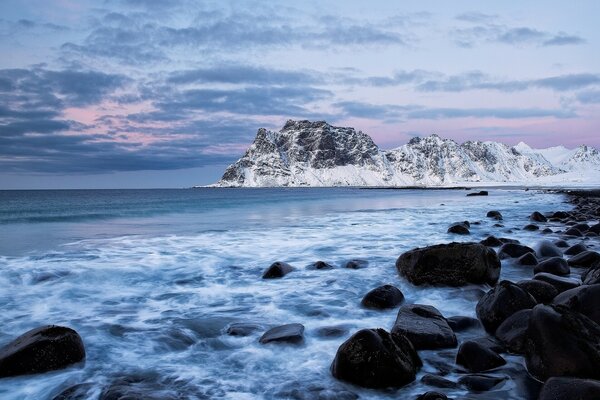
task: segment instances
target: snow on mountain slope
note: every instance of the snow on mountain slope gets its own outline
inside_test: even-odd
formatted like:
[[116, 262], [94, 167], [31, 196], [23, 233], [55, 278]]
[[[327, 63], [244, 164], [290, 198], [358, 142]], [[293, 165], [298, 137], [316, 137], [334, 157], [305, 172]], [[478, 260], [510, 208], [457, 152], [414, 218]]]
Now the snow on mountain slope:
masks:
[[[558, 147], [542, 150], [532, 149], [524, 143], [511, 147], [500, 143], [475, 141], [459, 144], [452, 140], [433, 135], [423, 138], [413, 138], [407, 144], [389, 151], [380, 150], [368, 135], [352, 128], [332, 126], [323, 121], [297, 121], [289, 120], [281, 130], [277, 132], [260, 128], [253, 143], [239, 160], [227, 168], [221, 180], [214, 185], [224, 187], [320, 186], [441, 186], [465, 183], [532, 183], [536, 181], [545, 182], [560, 178], [565, 172], [591, 170], [600, 176], [600, 155], [596, 149], [586, 146], [573, 150]], [[583, 172], [570, 174], [574, 179], [589, 181]]]

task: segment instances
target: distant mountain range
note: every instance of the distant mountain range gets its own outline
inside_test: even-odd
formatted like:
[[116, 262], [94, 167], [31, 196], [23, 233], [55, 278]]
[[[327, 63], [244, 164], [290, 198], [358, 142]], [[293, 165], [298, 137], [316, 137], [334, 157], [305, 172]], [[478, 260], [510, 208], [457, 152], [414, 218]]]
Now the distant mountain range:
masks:
[[561, 146], [538, 150], [522, 142], [513, 147], [501, 143], [489, 141], [470, 141], [460, 144], [452, 140], [433, 135], [422, 138], [413, 138], [407, 144], [391, 150], [381, 150], [366, 133], [347, 127], [335, 127], [323, 121], [299, 121], [289, 120], [281, 130], [277, 132], [262, 128], [258, 130], [256, 138], [243, 157], [227, 168], [222, 178], [213, 186], [226, 187], [375, 186], [450, 186], [460, 184], [523, 184], [600, 183], [600, 154], [597, 149], [583, 145], [575, 149], [568, 149]]

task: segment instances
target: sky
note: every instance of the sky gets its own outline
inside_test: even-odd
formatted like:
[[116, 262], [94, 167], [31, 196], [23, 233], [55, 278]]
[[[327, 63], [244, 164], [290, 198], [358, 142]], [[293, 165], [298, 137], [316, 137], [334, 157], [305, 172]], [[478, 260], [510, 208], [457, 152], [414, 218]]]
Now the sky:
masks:
[[514, 145], [523, 140], [533, 147], [592, 145], [600, 149], [600, 1], [426, 1], [413, 2], [382, 0], [305, 1], [71, 0], [3, 0], [0, 4], [0, 189], [185, 187], [213, 183], [250, 145], [259, 127], [279, 130], [288, 119], [324, 120], [336, 126], [352, 126], [370, 135], [382, 149], [395, 148], [414, 137], [435, 134], [458, 141], [492, 140]]

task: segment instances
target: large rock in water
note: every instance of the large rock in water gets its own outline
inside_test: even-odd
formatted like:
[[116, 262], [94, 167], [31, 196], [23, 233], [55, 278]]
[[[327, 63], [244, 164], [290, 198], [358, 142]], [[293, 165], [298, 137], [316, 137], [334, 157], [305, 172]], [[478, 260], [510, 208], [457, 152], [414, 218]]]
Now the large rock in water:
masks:
[[513, 283], [508, 281], [502, 281], [486, 293], [479, 301], [476, 307], [477, 316], [480, 320], [487, 331], [493, 334], [501, 323], [516, 312], [520, 310], [533, 308], [537, 303], [535, 299], [525, 290]]
[[426, 284], [439, 285], [461, 286], [470, 283], [480, 284], [482, 283], [495, 284], [499, 277], [501, 265], [496, 253], [491, 249], [483, 245], [474, 243], [449, 243], [414, 249], [401, 255], [396, 262], [396, 267], [401, 275], [405, 276], [410, 282], [416, 285]]
[[581, 313], [600, 325], [600, 284], [596, 284], [592, 285], [586, 285], [565, 291], [554, 298], [553, 304], [562, 304], [573, 310]]
[[262, 279], [274, 279], [283, 277], [294, 270], [294, 269], [291, 265], [284, 262], [275, 262], [268, 267], [263, 274]]
[[264, 344], [273, 342], [286, 343], [293, 343], [295, 344], [303, 342], [304, 325], [297, 323], [293, 323], [275, 327], [269, 330], [263, 334], [259, 340], [260, 343]]
[[582, 379], [566, 377], [553, 377], [548, 379], [542, 387], [538, 400], [596, 400], [600, 399], [600, 381], [586, 379]]
[[49, 371], [61, 369], [85, 359], [85, 351], [82, 339], [76, 331], [66, 327], [50, 325], [41, 327], [28, 331], [0, 349], [0, 377], [8, 377], [29, 374], [41, 373]]
[[457, 364], [461, 365], [471, 372], [483, 372], [506, 364], [506, 361], [499, 355], [495, 352], [479, 343], [474, 341], [467, 341], [462, 343], [457, 353], [456, 362]]
[[600, 379], [600, 326], [585, 316], [562, 305], [537, 305], [532, 311], [526, 336], [525, 346], [526, 352], [526, 364], [530, 374], [543, 381], [554, 376], [569, 376], [574, 377]]
[[390, 285], [383, 285], [372, 290], [365, 295], [361, 302], [364, 307], [376, 309], [382, 309], [393, 308], [395, 307], [404, 301], [404, 296], [400, 290], [394, 286]]
[[368, 388], [401, 387], [415, 380], [417, 370], [423, 365], [412, 344], [405, 336], [395, 333], [390, 333], [382, 329], [362, 329], [352, 336], [340, 346], [333, 361], [331, 368], [332, 373], [335, 378]]
[[401, 307], [396, 320], [392, 329], [392, 333], [399, 333], [405, 335], [411, 342], [417, 350], [447, 348], [457, 346], [457, 340], [453, 330], [450, 327], [447, 321], [435, 307], [427, 305], [409, 304]]

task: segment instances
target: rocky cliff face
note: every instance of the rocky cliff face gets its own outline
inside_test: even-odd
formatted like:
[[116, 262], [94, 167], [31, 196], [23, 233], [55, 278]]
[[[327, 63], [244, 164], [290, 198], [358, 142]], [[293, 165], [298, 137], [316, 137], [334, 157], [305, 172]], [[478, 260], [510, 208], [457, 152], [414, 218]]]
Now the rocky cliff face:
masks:
[[323, 121], [297, 121], [289, 120], [279, 132], [258, 129], [256, 138], [243, 157], [227, 168], [222, 178], [215, 186], [234, 187], [301, 186], [400, 186], [411, 185], [424, 186], [447, 185], [474, 182], [496, 183], [501, 182], [528, 183], [537, 178], [552, 176], [576, 169], [584, 165], [600, 168], [600, 155], [596, 149], [587, 146], [583, 146], [562, 157], [559, 166], [546, 159], [542, 150], [534, 150], [522, 143], [514, 147], [494, 142], [467, 142], [462, 144], [434, 135], [423, 138], [414, 138], [405, 145], [395, 149], [386, 151], [381, 150], [368, 135], [352, 128], [332, 126]]

